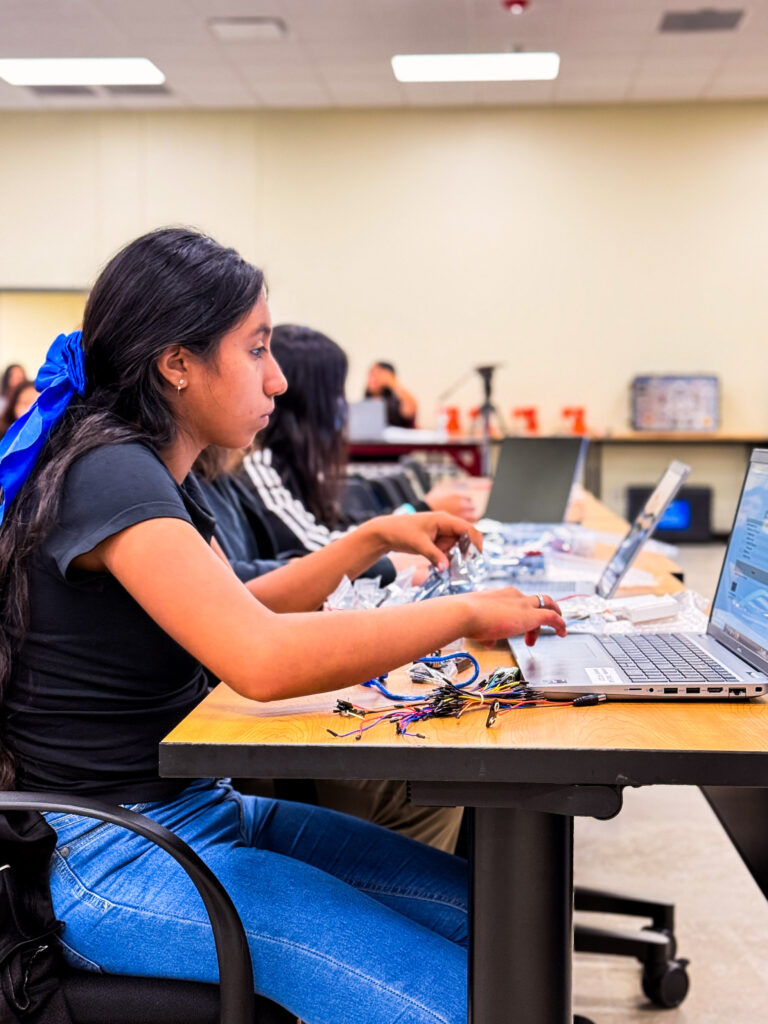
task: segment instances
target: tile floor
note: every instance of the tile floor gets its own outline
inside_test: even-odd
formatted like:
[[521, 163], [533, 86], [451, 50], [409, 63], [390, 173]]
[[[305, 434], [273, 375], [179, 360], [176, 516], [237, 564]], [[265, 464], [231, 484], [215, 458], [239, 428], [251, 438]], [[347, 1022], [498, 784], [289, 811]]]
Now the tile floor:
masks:
[[[679, 955], [690, 960], [691, 989], [685, 1002], [674, 1011], [653, 1008], [641, 993], [639, 964], [628, 959], [577, 954], [574, 969], [574, 1010], [598, 1024], [761, 1024], [768, 1020], [768, 905], [720, 827], [698, 789], [686, 787], [653, 787], [626, 791], [624, 811], [609, 823], [577, 818], [575, 872], [577, 883], [676, 902]], [[724, 547], [719, 545], [681, 546], [677, 560], [686, 573], [686, 584], [709, 597], [714, 593]], [[618, 919], [577, 914], [577, 919], [615, 925]]]

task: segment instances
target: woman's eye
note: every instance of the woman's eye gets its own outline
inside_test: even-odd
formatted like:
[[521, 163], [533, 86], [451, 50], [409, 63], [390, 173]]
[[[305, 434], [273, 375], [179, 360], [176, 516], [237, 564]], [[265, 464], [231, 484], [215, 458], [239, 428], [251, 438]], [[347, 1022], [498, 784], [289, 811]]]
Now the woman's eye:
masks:
[[266, 352], [266, 348], [262, 346], [262, 347], [251, 350], [253, 355], [259, 360]]

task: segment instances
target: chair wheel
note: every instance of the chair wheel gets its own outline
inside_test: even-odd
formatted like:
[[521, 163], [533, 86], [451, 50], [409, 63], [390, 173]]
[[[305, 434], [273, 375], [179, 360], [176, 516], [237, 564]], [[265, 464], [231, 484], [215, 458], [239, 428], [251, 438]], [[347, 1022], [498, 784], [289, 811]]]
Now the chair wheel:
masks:
[[688, 992], [690, 983], [686, 969], [688, 960], [670, 960], [666, 964], [652, 968], [646, 967], [643, 972], [642, 979], [643, 992], [650, 1001], [661, 1007], [670, 1008], [678, 1006], [685, 998]]
[[671, 930], [666, 928], [660, 929], [655, 928], [653, 925], [647, 925], [642, 928], [643, 931], [649, 931], [666, 936], [668, 940], [668, 955], [670, 960], [675, 959], [677, 951], [677, 944], [675, 936]]

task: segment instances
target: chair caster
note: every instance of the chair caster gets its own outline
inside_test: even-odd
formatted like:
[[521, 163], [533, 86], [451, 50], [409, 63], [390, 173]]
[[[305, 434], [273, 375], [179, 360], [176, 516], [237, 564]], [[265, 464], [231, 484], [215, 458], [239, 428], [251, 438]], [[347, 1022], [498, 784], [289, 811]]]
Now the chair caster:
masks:
[[686, 968], [689, 962], [683, 958], [679, 960], [670, 960], [662, 965], [646, 966], [643, 971], [642, 980], [643, 992], [649, 1000], [660, 1007], [671, 1008], [678, 1006], [685, 998], [688, 992], [690, 983]]

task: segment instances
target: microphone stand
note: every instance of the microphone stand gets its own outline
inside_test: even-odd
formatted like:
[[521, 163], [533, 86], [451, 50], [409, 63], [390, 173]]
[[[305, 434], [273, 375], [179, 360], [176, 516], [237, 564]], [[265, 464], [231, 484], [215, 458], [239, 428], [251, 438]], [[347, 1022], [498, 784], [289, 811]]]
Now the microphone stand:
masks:
[[483, 475], [487, 477], [491, 475], [491, 419], [493, 415], [501, 426], [501, 418], [497, 409], [491, 401], [492, 391], [492, 379], [496, 365], [476, 366], [475, 371], [482, 377], [484, 391], [484, 401], [480, 408], [482, 435], [481, 465]]

